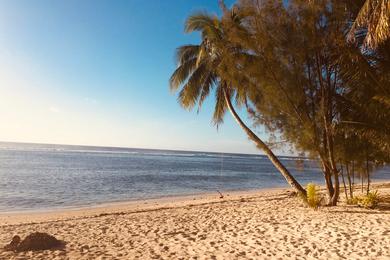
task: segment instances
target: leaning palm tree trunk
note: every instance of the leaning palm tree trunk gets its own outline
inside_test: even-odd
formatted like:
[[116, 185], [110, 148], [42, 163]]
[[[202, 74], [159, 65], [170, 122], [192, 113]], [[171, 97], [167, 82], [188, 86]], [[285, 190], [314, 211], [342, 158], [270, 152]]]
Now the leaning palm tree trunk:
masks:
[[232, 104], [228, 93], [224, 89], [224, 97], [228, 108], [233, 117], [239, 125], [245, 132], [248, 136], [256, 145], [260, 149], [264, 152], [266, 156], [270, 159], [273, 164], [279, 171], [290, 185], [292, 187], [300, 194], [306, 197], [306, 191], [295, 179], [289, 172], [285, 167], [274, 154], [270, 148], [250, 129], [244, 123], [236, 112]]

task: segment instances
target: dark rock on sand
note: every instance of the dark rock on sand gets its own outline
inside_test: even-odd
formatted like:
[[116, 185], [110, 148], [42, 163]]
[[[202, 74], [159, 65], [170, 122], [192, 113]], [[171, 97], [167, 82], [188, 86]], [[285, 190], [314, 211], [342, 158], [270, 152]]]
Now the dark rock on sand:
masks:
[[16, 251], [17, 248], [20, 243], [21, 239], [18, 235], [15, 235], [12, 239], [12, 240], [9, 244], [4, 247], [5, 250], [8, 251]]
[[64, 243], [53, 236], [50, 235], [46, 233], [35, 232], [27, 236], [24, 240], [20, 241], [20, 237], [18, 236], [14, 236], [10, 244], [6, 245], [3, 249], [10, 251], [15, 251], [19, 252], [24, 251], [31, 251], [44, 250], [63, 247]]

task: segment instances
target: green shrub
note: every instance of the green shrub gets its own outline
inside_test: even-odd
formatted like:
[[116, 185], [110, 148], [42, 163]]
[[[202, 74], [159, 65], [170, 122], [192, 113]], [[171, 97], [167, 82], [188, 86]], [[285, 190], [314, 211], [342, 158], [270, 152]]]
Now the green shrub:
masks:
[[355, 196], [356, 197], [350, 198], [348, 198], [347, 203], [349, 205], [358, 205], [360, 201], [360, 198]]
[[359, 205], [363, 206], [363, 207], [372, 209], [373, 208], [377, 207], [379, 202], [379, 196], [377, 191], [373, 192], [370, 192], [366, 195], [362, 197], [361, 198], [361, 202], [360, 200]]
[[366, 208], [374, 209], [373, 208], [377, 207], [380, 200], [379, 195], [377, 191], [373, 192], [370, 192], [366, 195], [361, 196], [348, 199], [347, 202], [347, 204], [352, 205], [356, 205]]
[[307, 183], [307, 195], [306, 202], [309, 207], [316, 209], [320, 206], [322, 199], [318, 191], [318, 190], [317, 186], [313, 183], [309, 183], [308, 185]]

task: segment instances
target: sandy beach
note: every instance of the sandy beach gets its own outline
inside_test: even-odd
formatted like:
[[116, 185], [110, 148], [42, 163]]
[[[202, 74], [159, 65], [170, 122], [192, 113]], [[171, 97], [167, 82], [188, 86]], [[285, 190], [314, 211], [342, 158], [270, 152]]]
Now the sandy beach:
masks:
[[[289, 188], [247, 192], [230, 192], [221, 199], [218, 194], [212, 194], [113, 204], [92, 208], [47, 212], [0, 214], [0, 245], [4, 247], [17, 233], [22, 238], [34, 231], [46, 232], [66, 242], [65, 249], [17, 253], [0, 251], [0, 259], [271, 259], [390, 259], [390, 204], [382, 203], [379, 209], [372, 210], [346, 205], [341, 201], [340, 206], [315, 210], [309, 209], [296, 197], [292, 196]], [[381, 183], [374, 186], [383, 197], [390, 197], [390, 183]]]

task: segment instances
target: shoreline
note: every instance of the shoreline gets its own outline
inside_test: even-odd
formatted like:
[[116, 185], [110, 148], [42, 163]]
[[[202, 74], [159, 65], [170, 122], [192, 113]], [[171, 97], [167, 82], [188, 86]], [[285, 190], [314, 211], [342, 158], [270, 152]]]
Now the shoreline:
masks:
[[291, 192], [292, 188], [266, 188], [250, 190], [236, 191], [226, 191], [222, 192], [224, 197], [222, 200], [218, 192], [211, 192], [188, 195], [179, 195], [167, 196], [156, 198], [137, 200], [132, 200], [113, 202], [106, 202], [96, 205], [76, 207], [20, 211], [0, 212], [0, 226], [5, 225], [13, 225], [28, 224], [45, 221], [50, 221], [53, 219], [59, 219], [64, 220], [68, 218], [85, 218], [92, 217], [104, 214], [111, 214], [124, 213], [128, 214], [146, 211], [152, 211], [162, 209], [182, 207], [190, 205], [197, 205], [217, 203], [251, 197], [283, 192]]
[[[81, 218], [92, 217], [104, 214], [109, 214], [124, 213], [128, 214], [146, 211], [180, 207], [184, 207], [190, 205], [199, 205], [229, 201], [256, 196], [254, 197], [268, 196], [273, 194], [294, 192], [291, 187], [276, 187], [272, 188], [264, 188], [248, 190], [232, 191], [222, 191], [224, 197], [220, 198], [218, 191], [184, 195], [179, 195], [165, 196], [157, 198], [128, 200], [111, 202], [105, 202], [94, 205], [79, 206], [60, 208], [28, 210], [0, 212], [0, 223], [7, 225], [36, 223], [42, 221], [49, 221], [53, 219]], [[375, 181], [371, 183], [373, 191], [375, 186], [390, 185], [390, 180]], [[355, 189], [359, 192], [360, 186], [356, 184]], [[342, 199], [344, 194], [340, 190], [340, 199]], [[320, 185], [320, 189], [324, 191], [325, 187]]]
[[[46, 214], [67, 212], [75, 211], [73, 212], [82, 211], [95, 210], [103, 208], [116, 208], [122, 206], [126, 207], [131, 206], [139, 206], [145, 204], [178, 202], [203, 199], [201, 198], [204, 197], [211, 198], [220, 196], [219, 192], [221, 192], [223, 196], [232, 196], [254, 194], [273, 191], [294, 191], [291, 187], [286, 185], [285, 187], [272, 187], [243, 190], [226, 190], [224, 191], [216, 190], [212, 192], [208, 191], [203, 192], [178, 195], [165, 195], [142, 199], [132, 199], [103, 202], [98, 202], [91, 204], [71, 206], [48, 208], [4, 211], [0, 211], [0, 219], [6, 215], [31, 215]], [[390, 179], [389, 180], [382, 179], [378, 181], [372, 181], [369, 185], [378, 185], [390, 183]], [[359, 183], [355, 184], [355, 190], [360, 189]], [[318, 185], [322, 191], [325, 189], [325, 185]], [[342, 191], [343, 187], [340, 185], [340, 198], [343, 194]]]
[[11, 214], [20, 214], [27, 213], [25, 214], [36, 213], [47, 213], [64, 211], [68, 211], [89, 209], [100, 208], [115, 205], [119, 206], [123, 204], [125, 205], [130, 204], [141, 204], [151, 202], [156, 202], [168, 200], [178, 200], [196, 198], [204, 196], [220, 196], [219, 193], [220, 192], [224, 195], [236, 194], [240, 194], [255, 193], [263, 191], [269, 191], [283, 189], [292, 189], [287, 186], [285, 187], [274, 187], [253, 189], [243, 190], [228, 190], [222, 191], [220, 190], [200, 192], [198, 193], [193, 193], [178, 195], [165, 195], [147, 198], [139, 198], [132, 199], [118, 200], [103, 202], [99, 202], [82, 205], [69, 206], [59, 207], [30, 209], [26, 209], [6, 211], [0, 211], [0, 215]]

